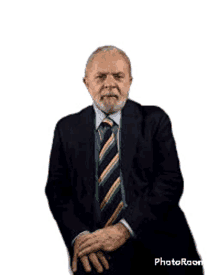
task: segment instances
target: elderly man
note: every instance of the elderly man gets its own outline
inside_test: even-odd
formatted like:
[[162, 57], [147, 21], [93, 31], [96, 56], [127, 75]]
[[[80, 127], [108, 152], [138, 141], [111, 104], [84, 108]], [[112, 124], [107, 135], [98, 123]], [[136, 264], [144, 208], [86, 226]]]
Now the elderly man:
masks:
[[202, 274], [201, 260], [197, 252], [193, 238], [184, 215], [178, 204], [183, 190], [183, 179], [181, 173], [169, 116], [160, 108], [155, 106], [143, 106], [127, 98], [132, 80], [130, 60], [122, 50], [112, 46], [104, 46], [96, 50], [88, 60], [85, 73], [84, 82], [93, 100], [93, 106], [89, 106], [78, 113], [69, 115], [59, 120], [56, 125], [50, 159], [49, 171], [46, 189], [46, 193], [52, 213], [58, 225], [70, 255], [70, 266], [74, 274], [95, 274], [99, 273], [108, 274], [179, 274]]

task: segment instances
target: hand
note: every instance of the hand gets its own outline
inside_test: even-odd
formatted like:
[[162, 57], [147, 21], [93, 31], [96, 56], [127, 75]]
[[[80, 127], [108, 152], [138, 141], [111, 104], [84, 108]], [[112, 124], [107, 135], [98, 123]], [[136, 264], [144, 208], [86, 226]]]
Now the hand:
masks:
[[[91, 261], [93, 265], [99, 273], [103, 272], [103, 268], [100, 262], [101, 260], [101, 262], [106, 269], [109, 269], [109, 264], [107, 260], [101, 251], [99, 251], [95, 253], [90, 253], [89, 255], [85, 255], [82, 257], [80, 259], [86, 272], [90, 272], [91, 270], [91, 268], [89, 260]], [[74, 244], [74, 254], [72, 264], [73, 272], [76, 272], [77, 270], [77, 260], [79, 248], [80, 243], [84, 240], [84, 236], [86, 235], [82, 235], [78, 237], [77, 237]]]
[[[91, 267], [89, 261], [90, 259], [90, 263], [91, 261], [93, 265], [96, 269], [98, 273], [102, 273], [103, 271], [103, 266], [106, 267], [104, 268], [109, 269], [109, 264], [103, 253], [100, 251], [97, 252], [93, 252], [88, 255], [82, 256], [80, 259], [86, 272], [90, 272], [91, 271]], [[102, 266], [101, 263], [102, 263], [104, 265]]]
[[120, 223], [118, 223], [118, 224], [101, 229], [97, 230], [93, 233], [88, 234], [84, 235], [80, 242], [78, 249], [78, 256], [81, 257], [91, 253], [94, 252], [101, 250], [108, 251], [114, 251], [123, 245], [127, 240], [130, 236], [130, 235], [129, 231], [125, 228], [125, 226]]

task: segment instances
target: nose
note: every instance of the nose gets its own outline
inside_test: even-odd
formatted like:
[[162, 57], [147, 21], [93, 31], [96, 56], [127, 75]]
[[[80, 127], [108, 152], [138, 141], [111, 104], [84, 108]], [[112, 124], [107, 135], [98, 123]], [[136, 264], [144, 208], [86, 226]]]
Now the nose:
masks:
[[106, 88], [115, 86], [114, 78], [111, 74], [107, 74], [106, 78], [104, 82], [105, 89]]

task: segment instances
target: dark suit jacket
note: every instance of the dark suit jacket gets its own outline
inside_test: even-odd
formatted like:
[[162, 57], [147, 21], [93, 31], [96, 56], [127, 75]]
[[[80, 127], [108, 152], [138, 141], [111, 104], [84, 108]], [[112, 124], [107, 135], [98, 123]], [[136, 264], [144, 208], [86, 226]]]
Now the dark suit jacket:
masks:
[[[175, 243], [179, 241], [178, 247], [180, 251], [185, 251], [184, 257], [189, 257], [190, 249], [195, 251], [195, 246], [183, 213], [178, 205], [183, 189], [183, 182], [174, 138], [169, 117], [162, 109], [156, 106], [143, 106], [133, 101], [128, 99], [122, 111], [121, 146], [121, 168], [125, 190], [126, 200], [128, 206], [125, 210], [123, 216], [135, 233], [137, 239], [150, 245], [152, 240], [152, 235], [165, 236]], [[99, 228], [97, 212], [99, 208], [95, 199], [95, 164], [94, 149], [95, 113], [93, 107], [89, 106], [78, 113], [69, 115], [59, 120], [56, 125], [50, 159], [48, 178], [46, 188], [46, 193], [53, 216], [57, 223], [71, 257], [73, 252], [71, 242], [75, 236], [84, 230], [94, 231]]]

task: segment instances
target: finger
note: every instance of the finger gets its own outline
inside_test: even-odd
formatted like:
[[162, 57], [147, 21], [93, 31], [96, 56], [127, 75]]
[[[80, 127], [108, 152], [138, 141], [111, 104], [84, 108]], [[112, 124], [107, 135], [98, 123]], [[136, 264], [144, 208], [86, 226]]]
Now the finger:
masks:
[[77, 257], [74, 256], [73, 258], [72, 265], [73, 272], [76, 272], [77, 270]]
[[109, 264], [106, 258], [102, 252], [101, 251], [97, 251], [96, 254], [98, 258], [106, 269], [109, 269]]
[[90, 272], [91, 270], [91, 266], [89, 262], [89, 260], [87, 256], [84, 256], [80, 258], [81, 261], [86, 272]]
[[79, 248], [78, 252], [80, 252], [87, 247], [91, 246], [96, 243], [98, 243], [98, 241], [95, 237], [94, 239], [92, 238], [89, 239], [83, 243], [83, 244], [79, 246]]
[[78, 251], [77, 246], [78, 245], [74, 244], [74, 253], [72, 263], [73, 272], [76, 272], [77, 270], [77, 257]]
[[80, 237], [78, 240], [78, 244], [79, 246], [83, 244], [83, 243], [91, 238], [92, 234], [90, 233], [86, 233], [88, 234], [85, 234], [81, 236]]
[[97, 255], [94, 253], [90, 253], [89, 255], [89, 259], [92, 263], [95, 268], [96, 268], [97, 272], [101, 273], [102, 271], [103, 273], [103, 268], [101, 264], [98, 259]]
[[98, 252], [96, 251], [101, 250], [101, 244], [99, 243], [95, 243], [97, 244], [93, 244], [92, 246], [87, 247], [81, 251], [78, 255], [80, 257], [84, 256], [93, 252]]
[[102, 231], [102, 229], [100, 229], [96, 230], [96, 231], [92, 233], [88, 233], [84, 235], [83, 234], [81, 239], [80, 237], [79, 244], [80, 245], [81, 245], [85, 242], [90, 239], [93, 239], [98, 237]]

